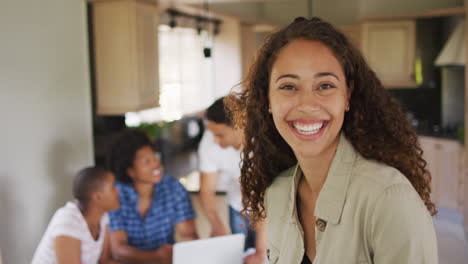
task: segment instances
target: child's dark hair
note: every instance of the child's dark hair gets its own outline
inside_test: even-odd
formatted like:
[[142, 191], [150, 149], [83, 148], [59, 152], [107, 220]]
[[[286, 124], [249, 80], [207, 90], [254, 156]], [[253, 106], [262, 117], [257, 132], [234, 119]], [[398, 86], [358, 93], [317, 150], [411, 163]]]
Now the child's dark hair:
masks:
[[78, 172], [75, 177], [73, 183], [73, 195], [76, 200], [78, 200], [81, 209], [85, 211], [88, 208], [89, 202], [91, 198], [91, 194], [101, 188], [106, 175], [109, 171], [101, 167], [86, 167]]

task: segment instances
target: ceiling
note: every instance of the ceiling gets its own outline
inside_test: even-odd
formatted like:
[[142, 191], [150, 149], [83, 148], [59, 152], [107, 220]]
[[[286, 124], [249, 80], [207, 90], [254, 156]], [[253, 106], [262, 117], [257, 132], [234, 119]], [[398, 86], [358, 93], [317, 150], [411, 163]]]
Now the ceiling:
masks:
[[394, 0], [390, 1], [386, 0], [151, 0], [167, 6], [191, 6], [202, 7], [205, 3], [209, 3], [209, 9], [218, 13], [230, 15], [238, 17], [247, 22], [277, 25], [285, 25], [291, 22], [295, 18], [299, 16], [307, 17], [311, 14], [322, 18], [336, 25], [352, 25], [358, 23], [359, 17], [368, 15], [395, 14], [415, 13], [433, 9], [453, 7], [463, 5], [463, 0]]
[[256, 3], [263, 2], [282, 1], [288, 1], [286, 0], [151, 0], [153, 1], [161, 3], [176, 4], [186, 3], [187, 4], [202, 4], [206, 3], [210, 4], [217, 3]]

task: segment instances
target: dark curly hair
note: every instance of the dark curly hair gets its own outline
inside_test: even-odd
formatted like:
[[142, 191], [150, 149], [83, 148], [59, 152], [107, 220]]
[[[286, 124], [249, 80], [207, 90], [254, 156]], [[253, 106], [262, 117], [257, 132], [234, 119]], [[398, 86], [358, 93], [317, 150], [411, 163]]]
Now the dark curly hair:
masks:
[[128, 174], [127, 170], [132, 167], [137, 151], [143, 147], [148, 146], [152, 148], [155, 152], [155, 145], [150, 140], [145, 132], [140, 130], [134, 129], [128, 129], [121, 132], [117, 135], [110, 148], [107, 157], [107, 168], [114, 173], [115, 176], [118, 181], [129, 183], [133, 181]]
[[226, 99], [226, 103], [234, 118], [235, 126], [244, 130], [243, 160], [240, 179], [242, 192], [243, 213], [255, 223], [264, 218], [264, 197], [266, 189], [270, 186], [277, 175], [296, 164], [297, 160], [291, 148], [278, 132], [268, 111], [269, 103], [269, 79], [273, 64], [282, 48], [296, 39], [312, 40], [321, 42], [331, 50], [341, 65], [350, 91], [350, 109], [345, 115], [342, 130], [357, 151], [365, 158], [381, 162], [397, 169], [408, 178], [432, 215], [436, 214], [435, 206], [430, 199], [430, 185], [431, 177], [426, 167], [426, 163], [422, 156], [423, 152], [418, 142], [418, 137], [397, 102], [383, 86], [373, 70], [369, 67], [358, 49], [340, 32], [330, 24], [318, 18], [307, 19], [299, 18], [292, 23], [269, 36], [257, 55], [256, 59], [242, 84], [244, 88], [241, 92], [233, 93]]

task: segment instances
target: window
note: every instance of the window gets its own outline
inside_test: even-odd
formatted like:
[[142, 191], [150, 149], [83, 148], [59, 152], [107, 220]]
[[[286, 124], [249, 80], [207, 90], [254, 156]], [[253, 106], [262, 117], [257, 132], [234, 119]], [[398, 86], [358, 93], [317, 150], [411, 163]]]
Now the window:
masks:
[[209, 106], [215, 99], [213, 68], [213, 62], [211, 57], [205, 58], [203, 51], [204, 47], [209, 47], [207, 32], [203, 31], [198, 35], [196, 29], [179, 27], [175, 28], [171, 28], [166, 25], [159, 25], [159, 51], [160, 107], [126, 114], [126, 122], [128, 126], [137, 126], [141, 123], [151, 123], [159, 121], [170, 121], [179, 119], [184, 115], [194, 113], [202, 110]]

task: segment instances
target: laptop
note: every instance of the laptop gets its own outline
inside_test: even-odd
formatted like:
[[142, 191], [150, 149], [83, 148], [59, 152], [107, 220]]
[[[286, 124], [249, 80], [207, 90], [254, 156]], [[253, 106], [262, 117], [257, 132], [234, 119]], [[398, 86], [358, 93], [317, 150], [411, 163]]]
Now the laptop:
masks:
[[237, 234], [233, 235], [230, 235], [212, 238], [191, 241], [176, 243], [173, 248], [173, 264], [242, 264], [245, 235], [243, 234]]

